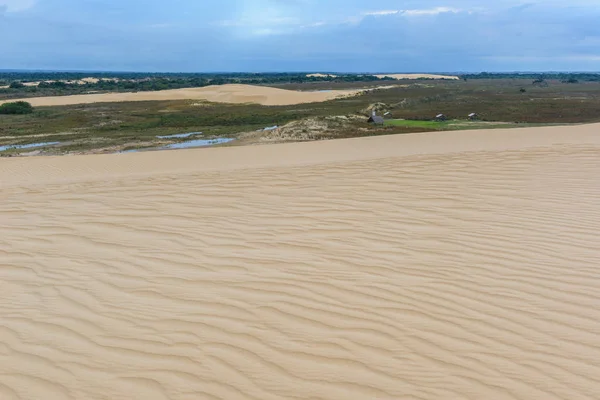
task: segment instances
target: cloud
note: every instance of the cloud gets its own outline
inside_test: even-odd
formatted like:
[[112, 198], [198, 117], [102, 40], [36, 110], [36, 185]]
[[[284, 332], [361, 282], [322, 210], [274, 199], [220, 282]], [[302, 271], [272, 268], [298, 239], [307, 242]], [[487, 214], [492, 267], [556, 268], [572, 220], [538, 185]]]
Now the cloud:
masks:
[[[432, 16], [449, 13], [457, 14], [463, 11], [452, 7], [436, 7], [434, 8], [417, 9], [387, 10], [368, 11], [359, 16], [352, 16], [345, 20], [348, 22], [357, 23], [368, 17], [383, 17], [394, 16], [409, 17]], [[470, 10], [469, 13], [473, 13], [473, 10]]]
[[393, 15], [414, 16], [437, 15], [447, 13], [458, 13], [462, 11], [456, 8], [448, 7], [434, 7], [436, 8], [422, 9], [417, 9], [395, 10], [387, 10], [369, 11], [362, 14], [365, 16], [388, 16]]
[[365, 12], [364, 15], [367, 16], [380, 16], [395, 15], [400, 13], [400, 11], [398, 10], [382, 10], [378, 11], [373, 11]]
[[0, 9], [4, 8], [8, 12], [17, 12], [24, 11], [31, 8], [36, 5], [36, 0], [0, 0]]
[[0, 0], [0, 36], [12, 38], [0, 42], [3, 68], [23, 68], [185, 71], [266, 71], [316, 70], [358, 72], [395, 72], [410, 71], [450, 72], [458, 70], [596, 69], [600, 71], [600, 11], [597, 0], [497, 0], [491, 3], [475, 0], [372, 0], [366, 4], [363, 0], [231, 0], [208, 1], [188, 0], [62, 0]]
[[435, 7], [437, 8], [425, 9], [421, 9], [403, 10], [401, 15], [412, 16], [436, 15], [447, 13], [458, 13], [461, 11], [455, 8], [449, 7]]

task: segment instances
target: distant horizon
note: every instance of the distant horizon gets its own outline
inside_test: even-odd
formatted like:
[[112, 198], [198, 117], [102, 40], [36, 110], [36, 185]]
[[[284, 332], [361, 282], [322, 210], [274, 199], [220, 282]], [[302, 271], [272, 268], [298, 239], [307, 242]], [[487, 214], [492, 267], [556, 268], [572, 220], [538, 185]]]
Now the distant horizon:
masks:
[[408, 72], [404, 71], [396, 71], [354, 72], [311, 70], [303, 71], [200, 71], [158, 71], [136, 70], [89, 70], [67, 69], [0, 69], [0, 73], [9, 73], [13, 72], [24, 73], [87, 73], [96, 74], [118, 73], [153, 74], [309, 74], [352, 75], [371, 75], [394, 74], [424, 74], [453, 75], [476, 74], [600, 74], [600, 70], [593, 71], [577, 70], [530, 70], [498, 71], [412, 71]]

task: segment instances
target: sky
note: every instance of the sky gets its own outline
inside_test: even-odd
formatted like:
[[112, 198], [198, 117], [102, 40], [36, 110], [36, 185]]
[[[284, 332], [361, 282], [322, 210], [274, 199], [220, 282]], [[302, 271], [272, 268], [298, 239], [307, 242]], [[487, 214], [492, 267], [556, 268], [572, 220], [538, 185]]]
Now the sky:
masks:
[[561, 71], [600, 71], [600, 0], [426, 0], [412, 1], [382, 0], [46, 0], [0, 0], [0, 69], [173, 72], [446, 72]]

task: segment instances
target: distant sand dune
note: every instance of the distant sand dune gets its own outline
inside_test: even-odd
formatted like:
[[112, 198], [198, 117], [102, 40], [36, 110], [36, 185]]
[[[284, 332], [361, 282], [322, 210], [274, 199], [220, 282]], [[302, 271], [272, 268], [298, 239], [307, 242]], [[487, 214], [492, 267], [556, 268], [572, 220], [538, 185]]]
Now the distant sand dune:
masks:
[[[114, 93], [61, 96], [20, 99], [29, 102], [34, 106], [52, 106], [114, 102], [172, 100], [204, 100], [223, 103], [255, 103], [265, 105], [289, 105], [325, 101], [356, 94], [361, 90], [335, 90], [324, 92], [306, 92], [287, 90], [261, 86], [234, 84], [211, 86], [200, 88], [192, 88], [130, 93]], [[1, 104], [8, 101], [0, 101]]]
[[330, 77], [337, 77], [337, 75], [330, 74], [314, 73], [312, 74], [308, 74], [305, 76], [310, 77], [323, 77], [321, 78]]
[[600, 124], [578, 127], [432, 133], [278, 145], [113, 155], [0, 159], [0, 399], [222, 400], [511, 399], [597, 399], [600, 392], [600, 253], [600, 179]]
[[401, 80], [402, 79], [418, 79], [423, 78], [440, 79], [444, 79], [457, 80], [460, 78], [456, 76], [443, 75], [429, 74], [381, 74], [375, 75], [379, 78], [389, 77], [395, 79]]

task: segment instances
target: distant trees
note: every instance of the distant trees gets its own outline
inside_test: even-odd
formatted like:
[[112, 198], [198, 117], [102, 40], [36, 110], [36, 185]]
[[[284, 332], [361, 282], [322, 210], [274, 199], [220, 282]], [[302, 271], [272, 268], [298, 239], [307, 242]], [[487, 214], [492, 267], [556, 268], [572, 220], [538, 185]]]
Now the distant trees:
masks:
[[520, 79], [535, 80], [539, 79], [563, 81], [566, 83], [577, 83], [575, 82], [567, 82], [571, 80], [576, 80], [579, 82], [596, 82], [600, 81], [600, 73], [543, 73], [545, 74], [537, 73], [495, 73], [483, 72], [476, 74], [466, 74], [460, 75], [461, 78], [476, 79]]
[[22, 82], [18, 81], [14, 81], [10, 83], [9, 88], [13, 89], [17, 89], [24, 88], [25, 86]]
[[69, 85], [65, 82], [61, 81], [51, 81], [49, 82], [43, 81], [39, 83], [37, 87], [41, 89], [47, 88], [60, 89], [64, 89]]
[[23, 101], [16, 102], [11, 102], [0, 105], [0, 114], [31, 114], [34, 110], [31, 104], [27, 102]]
[[571, 78], [564, 80], [562, 80], [562, 83], [574, 84], [579, 83], [579, 80], [576, 79], [572, 77]]

